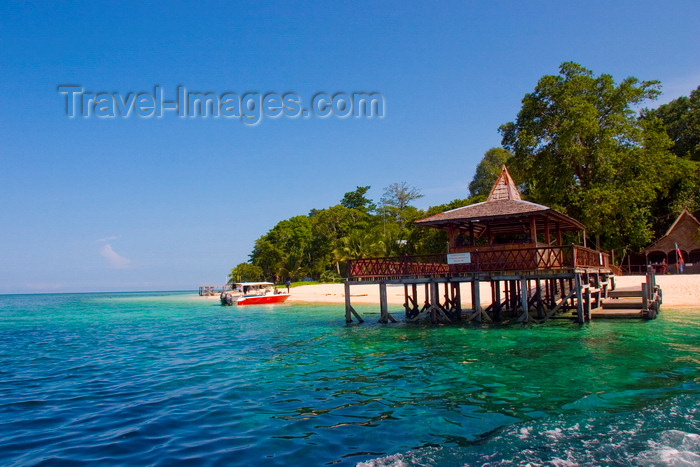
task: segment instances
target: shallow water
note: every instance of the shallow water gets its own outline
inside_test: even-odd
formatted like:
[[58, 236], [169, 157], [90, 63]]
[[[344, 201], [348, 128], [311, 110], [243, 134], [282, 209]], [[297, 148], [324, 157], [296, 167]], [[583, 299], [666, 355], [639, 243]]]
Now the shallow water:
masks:
[[0, 295], [0, 465], [104, 464], [295, 465], [543, 465], [700, 465], [700, 418], [697, 410], [700, 391], [700, 310], [665, 310], [655, 321], [599, 321], [583, 326], [561, 321], [529, 326], [437, 326], [400, 323], [377, 325], [376, 307], [358, 307], [368, 320], [362, 325], [345, 325], [343, 306], [293, 305], [226, 307], [182, 293]]

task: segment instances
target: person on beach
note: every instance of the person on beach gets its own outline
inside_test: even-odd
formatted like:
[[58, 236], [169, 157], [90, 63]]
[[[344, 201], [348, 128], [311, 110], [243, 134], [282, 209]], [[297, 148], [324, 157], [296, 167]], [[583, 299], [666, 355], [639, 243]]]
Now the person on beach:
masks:
[[291, 292], [290, 291], [290, 288], [291, 282], [289, 279], [286, 281], [287, 293]]

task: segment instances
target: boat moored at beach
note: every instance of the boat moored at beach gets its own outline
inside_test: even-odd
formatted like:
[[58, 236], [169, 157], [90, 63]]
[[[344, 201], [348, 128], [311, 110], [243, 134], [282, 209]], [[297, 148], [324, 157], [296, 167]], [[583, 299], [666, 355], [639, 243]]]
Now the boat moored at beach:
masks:
[[289, 298], [290, 294], [282, 292], [275, 288], [273, 283], [269, 282], [242, 282], [240, 283], [234, 283], [231, 291], [225, 291], [220, 294], [220, 300], [222, 305], [235, 305], [268, 304], [281, 303], [285, 301]]

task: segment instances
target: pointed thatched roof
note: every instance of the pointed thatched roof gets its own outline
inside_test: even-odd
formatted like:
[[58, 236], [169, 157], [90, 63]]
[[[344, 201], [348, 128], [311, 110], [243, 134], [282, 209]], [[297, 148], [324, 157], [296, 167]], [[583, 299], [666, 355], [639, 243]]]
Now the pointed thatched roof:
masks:
[[684, 210], [675, 221], [663, 236], [653, 244], [643, 250], [647, 253], [654, 251], [658, 251], [667, 252], [675, 250], [676, 243], [681, 250], [689, 252], [700, 248], [700, 242], [694, 238], [694, 233], [700, 229], [700, 221], [688, 211]]
[[520, 200], [522, 199], [516, 186], [505, 165], [504, 165], [500, 174], [493, 186], [487, 200], [488, 202], [510, 200]]
[[413, 223], [441, 229], [466, 228], [471, 224], [477, 234], [488, 226], [494, 234], [516, 233], [522, 231], [523, 227], [529, 224], [530, 217], [534, 215], [538, 230], [543, 229], [545, 222], [550, 223], [549, 227], [553, 229], [557, 227], [562, 231], [585, 230], [584, 226], [576, 220], [545, 206], [523, 200], [505, 165], [504, 166], [490, 193], [487, 201], [455, 209], [421, 219]]

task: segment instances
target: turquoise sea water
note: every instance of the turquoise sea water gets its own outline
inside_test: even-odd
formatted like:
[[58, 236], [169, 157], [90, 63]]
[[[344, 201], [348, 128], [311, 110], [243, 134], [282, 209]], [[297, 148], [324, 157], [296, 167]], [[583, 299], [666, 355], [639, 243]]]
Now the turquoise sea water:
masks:
[[664, 310], [655, 321], [599, 321], [583, 326], [561, 321], [529, 326], [439, 326], [406, 324], [376, 325], [376, 307], [360, 307], [368, 321], [361, 325], [345, 325], [343, 306], [299, 305], [226, 307], [182, 293], [0, 295], [0, 465], [332, 465], [675, 465], [700, 465], [700, 310]]

